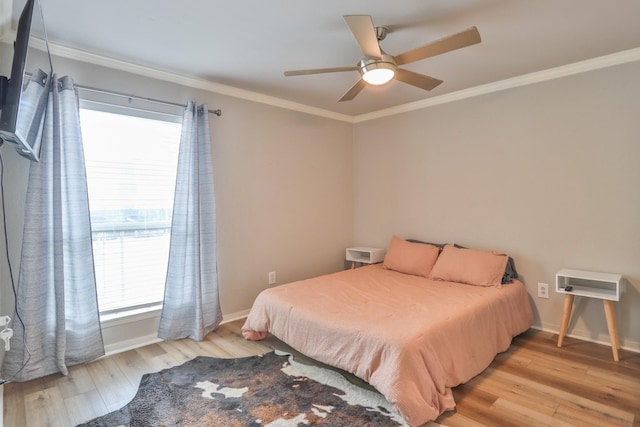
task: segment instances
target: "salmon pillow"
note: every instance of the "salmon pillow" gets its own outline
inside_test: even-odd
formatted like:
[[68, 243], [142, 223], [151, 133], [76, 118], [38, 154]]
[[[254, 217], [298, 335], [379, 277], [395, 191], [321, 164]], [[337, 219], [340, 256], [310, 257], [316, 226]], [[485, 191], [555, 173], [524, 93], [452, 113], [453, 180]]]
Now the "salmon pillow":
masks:
[[457, 248], [447, 244], [443, 249], [428, 277], [432, 280], [438, 280], [463, 283], [479, 286], [494, 286], [498, 288], [502, 288], [502, 279], [504, 275], [508, 259], [507, 255], [498, 253], [494, 251], [482, 251], [478, 250]]
[[436, 262], [439, 252], [439, 248], [430, 244], [416, 243], [409, 242], [394, 235], [386, 253], [383, 264], [384, 268], [407, 274], [419, 276], [428, 277], [431, 270]]

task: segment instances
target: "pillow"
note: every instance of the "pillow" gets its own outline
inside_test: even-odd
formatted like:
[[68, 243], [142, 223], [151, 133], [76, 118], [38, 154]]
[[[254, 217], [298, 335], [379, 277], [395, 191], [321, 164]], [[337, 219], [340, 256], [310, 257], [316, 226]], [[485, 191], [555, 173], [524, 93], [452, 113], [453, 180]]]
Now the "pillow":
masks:
[[[518, 275], [513, 258], [509, 256], [505, 271], [501, 283], [504, 284], [513, 283], [513, 281], [518, 279]], [[466, 249], [465, 247], [457, 244], [454, 244], [455, 247], [458, 248]]]
[[407, 274], [419, 276], [428, 277], [430, 271], [435, 263], [439, 253], [439, 248], [435, 246], [427, 244], [409, 242], [393, 235], [389, 248], [386, 253], [383, 263], [384, 268]]
[[409, 242], [415, 243], [426, 244], [438, 247], [441, 251], [443, 249], [446, 244], [445, 243], [439, 244], [441, 243], [435, 243], [422, 241], [414, 239], [405, 239]]
[[513, 283], [513, 281], [518, 279], [518, 274], [515, 267], [515, 263], [512, 257], [508, 257], [508, 260], [504, 275], [502, 279], [502, 284]]
[[429, 278], [433, 280], [439, 280], [464, 283], [479, 286], [494, 286], [500, 288], [502, 287], [502, 278], [505, 272], [508, 256], [494, 251], [482, 251], [470, 249], [457, 248], [450, 245], [446, 245], [437, 260], [430, 274]]

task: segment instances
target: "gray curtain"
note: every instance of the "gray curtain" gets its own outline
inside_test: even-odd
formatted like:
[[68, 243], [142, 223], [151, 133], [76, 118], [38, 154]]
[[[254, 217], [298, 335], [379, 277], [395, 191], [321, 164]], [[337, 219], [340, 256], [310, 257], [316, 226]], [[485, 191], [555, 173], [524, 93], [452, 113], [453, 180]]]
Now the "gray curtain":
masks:
[[172, 222], [170, 249], [163, 307], [159, 327], [158, 336], [163, 339], [189, 338], [200, 341], [220, 324], [222, 318], [219, 300], [216, 253], [216, 220], [212, 158], [207, 105], [197, 106], [192, 102], [188, 103], [183, 117]]
[[15, 319], [13, 323], [14, 337], [10, 351], [5, 354], [2, 369], [2, 377], [25, 381], [58, 372], [68, 374], [67, 367], [92, 360], [104, 354], [99, 318], [94, 269], [89, 208], [79, 115], [78, 97], [72, 79], [67, 77], [48, 76], [39, 69], [26, 84], [39, 86], [34, 90], [25, 92], [38, 99], [44, 90], [48, 92], [39, 164], [33, 161], [30, 166], [25, 208], [21, 263], [17, 291], [17, 311], [25, 325]]

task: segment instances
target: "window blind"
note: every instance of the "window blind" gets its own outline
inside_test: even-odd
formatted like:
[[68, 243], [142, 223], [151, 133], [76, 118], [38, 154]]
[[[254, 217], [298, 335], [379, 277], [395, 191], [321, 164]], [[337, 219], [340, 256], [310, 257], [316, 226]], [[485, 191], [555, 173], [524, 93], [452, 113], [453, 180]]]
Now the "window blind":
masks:
[[81, 108], [81, 121], [87, 177], [93, 240], [93, 250], [100, 314], [105, 314], [160, 304], [163, 298], [168, 256], [176, 170], [181, 128], [180, 123]]

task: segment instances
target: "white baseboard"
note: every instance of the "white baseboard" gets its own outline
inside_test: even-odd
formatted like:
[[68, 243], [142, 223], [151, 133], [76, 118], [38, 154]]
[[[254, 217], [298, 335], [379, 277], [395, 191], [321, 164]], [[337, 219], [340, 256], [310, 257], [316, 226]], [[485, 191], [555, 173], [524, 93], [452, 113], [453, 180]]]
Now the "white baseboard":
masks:
[[227, 323], [247, 317], [250, 311], [249, 309], [237, 312], [228, 314], [223, 316], [223, 320], [221, 324]]
[[139, 337], [132, 339], [121, 341], [105, 346], [105, 357], [108, 356], [124, 352], [162, 341], [156, 334]]
[[[607, 346], [612, 346], [608, 336], [600, 336], [596, 338], [591, 338], [589, 333], [584, 331], [575, 330], [572, 332], [567, 334], [566, 336], [584, 341], [600, 344]], [[626, 339], [621, 347], [622, 349], [634, 352], [640, 353], [640, 342], [634, 340]], [[530, 328], [542, 331], [557, 334], [559, 334], [559, 330], [556, 328], [543, 325], [541, 326], [535, 325]]]
[[[131, 350], [162, 341], [162, 339], [158, 338], [155, 333], [130, 339], [116, 342], [105, 346], [105, 356], [108, 356]], [[237, 312], [224, 315], [221, 324], [227, 323], [247, 317], [249, 310], [245, 310], [243, 311]]]

